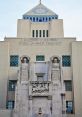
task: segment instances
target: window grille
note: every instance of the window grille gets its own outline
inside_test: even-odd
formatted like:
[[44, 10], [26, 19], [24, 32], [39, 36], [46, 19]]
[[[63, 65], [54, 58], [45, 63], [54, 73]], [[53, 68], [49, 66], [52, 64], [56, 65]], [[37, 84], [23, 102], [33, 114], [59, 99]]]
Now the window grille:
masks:
[[10, 66], [13, 67], [18, 67], [18, 63], [19, 57], [18, 55], [11, 55], [10, 58]]

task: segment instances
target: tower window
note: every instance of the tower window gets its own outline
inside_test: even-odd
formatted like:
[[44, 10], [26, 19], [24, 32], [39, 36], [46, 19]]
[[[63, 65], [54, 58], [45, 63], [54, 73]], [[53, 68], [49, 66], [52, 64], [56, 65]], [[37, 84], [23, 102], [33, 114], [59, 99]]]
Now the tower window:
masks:
[[45, 19], [43, 16], [43, 21], [44, 23], [44, 19]]
[[45, 30], [43, 30], [43, 37], [45, 37]]
[[41, 17], [39, 20], [39, 22], [42, 22], [43, 21]]
[[49, 22], [51, 19], [51, 17], [49, 17]]
[[38, 21], [38, 16], [36, 19], [37, 23]]
[[38, 30], [36, 30], [36, 37], [38, 37]]
[[39, 30], [39, 37], [41, 37], [41, 30]]
[[73, 111], [73, 101], [66, 101], [66, 111], [67, 113], [71, 113], [72, 115]]
[[35, 37], [35, 32], [36, 31], [32, 30], [32, 37]]
[[44, 61], [45, 60], [45, 56], [41, 55], [37, 55], [36, 57], [36, 61]]
[[14, 109], [14, 101], [9, 100], [7, 103], [7, 109], [10, 109], [8, 110]]
[[47, 16], [46, 18], [46, 22], [48, 20]]
[[46, 30], [46, 37], [48, 37], [48, 30]]
[[33, 22], [35, 22], [35, 17], [33, 17]]
[[72, 91], [72, 81], [70, 80], [65, 81], [67, 80], [63, 81], [65, 82], [65, 87], [66, 91]]
[[70, 67], [71, 65], [71, 56], [65, 55], [66, 56], [62, 56], [62, 66], [65, 67]]
[[10, 58], [10, 66], [13, 67], [18, 67], [18, 63], [19, 57], [18, 55], [11, 55]]

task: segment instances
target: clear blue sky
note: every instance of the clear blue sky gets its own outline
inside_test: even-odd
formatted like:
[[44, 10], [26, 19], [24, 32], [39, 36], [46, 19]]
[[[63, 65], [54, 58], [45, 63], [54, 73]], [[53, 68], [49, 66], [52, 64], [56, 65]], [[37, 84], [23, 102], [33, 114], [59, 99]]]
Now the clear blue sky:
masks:
[[[82, 42], [82, 0], [42, 0], [42, 3], [59, 15], [59, 18], [64, 20], [64, 33], [65, 37], [75, 37], [78, 39], [76, 40], [81, 40]], [[16, 36], [17, 26], [17, 19], [21, 19], [23, 14], [35, 6], [39, 3], [39, 0], [0, 0], [0, 40], [3, 40], [5, 36], [10, 37], [14, 37]]]

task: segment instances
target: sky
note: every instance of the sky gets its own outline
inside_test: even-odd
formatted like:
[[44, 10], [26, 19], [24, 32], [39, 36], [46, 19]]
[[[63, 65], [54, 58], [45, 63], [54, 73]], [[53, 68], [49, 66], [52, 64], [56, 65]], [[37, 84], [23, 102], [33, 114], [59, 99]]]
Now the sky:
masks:
[[[76, 37], [78, 41], [82, 41], [82, 0], [42, 0], [42, 3], [50, 9], [54, 11], [57, 15], [58, 13], [59, 19], [63, 19], [64, 29], [64, 36], [67, 37]], [[23, 14], [25, 13], [32, 8], [36, 6], [39, 2], [39, 0], [0, 0], [0, 41], [3, 41], [5, 36], [8, 37], [16, 37], [17, 29], [17, 19], [21, 19]]]

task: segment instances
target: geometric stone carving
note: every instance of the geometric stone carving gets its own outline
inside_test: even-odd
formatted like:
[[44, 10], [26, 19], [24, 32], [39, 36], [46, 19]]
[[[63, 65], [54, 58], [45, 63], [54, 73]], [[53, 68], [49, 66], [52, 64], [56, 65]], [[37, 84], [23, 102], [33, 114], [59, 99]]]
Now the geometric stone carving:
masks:
[[[64, 117], [66, 116], [65, 93], [65, 87], [63, 83], [62, 84], [61, 72], [60, 59], [57, 57], [53, 57], [51, 61], [50, 71], [52, 71], [47, 74], [48, 77], [48, 81], [33, 81], [33, 78], [31, 82], [31, 80], [29, 76], [30, 67], [29, 66], [29, 59], [27, 57], [23, 57], [21, 60], [21, 65], [18, 74], [18, 80], [15, 95], [15, 108], [13, 113], [13, 117]], [[50, 77], [49, 79], [49, 76], [51, 77], [51, 81], [49, 81]], [[48, 64], [50, 65], [49, 62]]]

